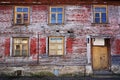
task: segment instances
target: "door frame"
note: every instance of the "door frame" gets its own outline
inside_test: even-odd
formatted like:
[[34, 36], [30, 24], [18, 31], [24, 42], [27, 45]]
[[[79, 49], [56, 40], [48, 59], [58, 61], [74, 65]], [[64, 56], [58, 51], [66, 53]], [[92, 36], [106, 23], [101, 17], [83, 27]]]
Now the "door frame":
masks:
[[[108, 59], [108, 69], [105, 70], [110, 70], [111, 68], [111, 51], [110, 38], [102, 37], [99, 38], [104, 38], [105, 42], [105, 45], [103, 46], [107, 46], [107, 50], [108, 50], [107, 54], [108, 58], [107, 61]], [[90, 39], [91, 43], [90, 41], [91, 47], [91, 62], [92, 64], [91, 64], [93, 71], [97, 71], [93, 68], [93, 52], [92, 53], [93, 49], [93, 44], [92, 39], [97, 38], [98, 37], [92, 37], [90, 38], [91, 40]], [[103, 70], [104, 70], [104, 69], [103, 68]]]

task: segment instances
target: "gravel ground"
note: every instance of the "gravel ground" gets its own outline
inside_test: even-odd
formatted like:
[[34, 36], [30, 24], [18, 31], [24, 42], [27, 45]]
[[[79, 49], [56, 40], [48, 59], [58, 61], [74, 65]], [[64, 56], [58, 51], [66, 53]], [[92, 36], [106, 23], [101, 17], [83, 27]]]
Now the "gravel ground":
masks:
[[118, 77], [0, 77], [0, 80], [120, 80], [120, 76]]

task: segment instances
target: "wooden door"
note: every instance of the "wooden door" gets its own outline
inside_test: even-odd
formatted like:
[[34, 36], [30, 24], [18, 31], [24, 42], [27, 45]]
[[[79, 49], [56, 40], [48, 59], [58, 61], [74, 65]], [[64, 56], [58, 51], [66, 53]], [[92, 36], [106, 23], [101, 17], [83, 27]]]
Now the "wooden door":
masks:
[[92, 54], [93, 68], [95, 70], [103, 70], [108, 69], [108, 51], [107, 46], [95, 46], [93, 47], [92, 48]]

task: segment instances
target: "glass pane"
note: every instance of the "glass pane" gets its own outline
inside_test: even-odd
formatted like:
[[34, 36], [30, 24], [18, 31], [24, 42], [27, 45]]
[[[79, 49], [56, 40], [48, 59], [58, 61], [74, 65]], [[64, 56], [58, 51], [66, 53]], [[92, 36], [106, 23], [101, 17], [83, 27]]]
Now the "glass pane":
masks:
[[99, 13], [95, 13], [95, 17], [100, 17], [100, 14]]
[[17, 19], [17, 24], [21, 24], [22, 22], [22, 20], [21, 19]]
[[61, 25], [62, 22], [61, 18], [60, 20], [59, 18], [58, 23], [60, 23]]
[[20, 56], [20, 50], [15, 50], [15, 56]]
[[28, 8], [23, 8], [23, 12], [28, 12]]
[[56, 23], [56, 20], [51, 20], [51, 23]]
[[56, 39], [54, 38], [50, 38], [50, 43], [55, 43], [56, 41]]
[[18, 50], [20, 50], [20, 45], [16, 45], [15, 49]]
[[49, 55], [56, 55], [56, 50], [49, 50]]
[[27, 56], [27, 50], [22, 50], [22, 56]]
[[28, 18], [28, 14], [24, 14], [24, 18]]
[[95, 8], [95, 12], [100, 12], [100, 8]]
[[100, 23], [100, 18], [95, 18], [95, 23]]
[[62, 45], [58, 45], [58, 50], [60, 50], [64, 47]]
[[106, 18], [102, 18], [102, 23], [106, 23]]
[[106, 13], [106, 8], [101, 8], [101, 12], [103, 13]]
[[20, 39], [14, 39], [14, 43], [20, 43], [21, 42]]
[[28, 19], [24, 19], [24, 24], [28, 24]]
[[102, 18], [106, 18], [106, 13], [102, 13]]
[[63, 39], [62, 41], [62, 38], [57, 38], [57, 43], [62, 43]]
[[57, 53], [57, 55], [62, 55], [63, 54], [62, 50], [58, 50]]
[[21, 18], [22, 17], [21, 14], [17, 14], [17, 18]]
[[56, 8], [51, 8], [51, 12], [56, 12]]
[[26, 44], [22, 45], [22, 50], [27, 50], [27, 44], [25, 45]]
[[62, 12], [64, 10], [61, 8], [57, 8], [57, 12]]
[[57, 15], [53, 14], [51, 16], [51, 23], [56, 23], [56, 16]]
[[55, 44], [51, 44], [49, 47], [52, 51], [54, 49], [55, 50], [56, 49], [56, 45]]
[[17, 12], [22, 12], [22, 8], [17, 8]]
[[56, 19], [56, 15], [54, 14], [52, 14], [51, 17], [52, 20], [55, 20]]
[[62, 19], [62, 14], [58, 14], [58, 19]]

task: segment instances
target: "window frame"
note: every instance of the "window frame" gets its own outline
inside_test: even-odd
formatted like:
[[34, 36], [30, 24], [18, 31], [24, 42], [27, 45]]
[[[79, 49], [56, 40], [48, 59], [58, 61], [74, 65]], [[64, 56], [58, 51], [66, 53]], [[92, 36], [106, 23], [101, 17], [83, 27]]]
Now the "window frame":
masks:
[[[15, 57], [25, 57], [29, 56], [29, 38], [27, 37], [14, 37], [13, 40], [13, 51], [12, 56]], [[26, 39], [27, 41], [27, 43], [17, 43], [16, 44], [15, 39], [19, 39], [21, 42], [22, 39]], [[17, 46], [15, 45], [19, 45], [20, 47], [20, 54], [18, 55], [16, 55], [15, 50], [18, 50], [14, 48]], [[24, 49], [23, 50], [23, 45], [27, 45], [27, 50], [26, 48], [27, 52], [24, 56], [22, 53], [22, 52]]]
[[[48, 24], [50, 24], [55, 25], [55, 24], [59, 25], [64, 24], [64, 14], [65, 14], [64, 10], [64, 6], [50, 6], [49, 9], [49, 17]], [[52, 7], [53, 8], [62, 8], [63, 11], [61, 12], [62, 14], [62, 23], [58, 23], [58, 13], [60, 12], [51, 12]], [[55, 13], [56, 17], [56, 23], [52, 23], [51, 21], [51, 17], [52, 13]]]
[[[30, 24], [30, 7], [28, 6], [14, 6], [14, 24], [17, 25], [26, 25]], [[17, 12], [17, 8], [28, 8], [28, 12], [21, 12]], [[21, 14], [22, 15], [21, 18], [22, 22], [21, 23], [17, 23], [17, 14]], [[24, 17], [22, 16], [26, 13], [28, 14], [28, 19], [27, 17], [28, 20], [25, 24], [24, 19]]]
[[[61, 36], [49, 36], [48, 39], [48, 56], [64, 56], [65, 54], [65, 50], [64, 47], [65, 49], [64, 43], [65, 45], [65, 37]], [[56, 47], [57, 45], [57, 48], [55, 49], [57, 52], [57, 53], [53, 55], [54, 54], [50, 54], [50, 45], [52, 45], [53, 43]], [[62, 43], [58, 43], [56, 42], [54, 43], [50, 42], [51, 37], [52, 38], [62, 38]], [[58, 45], [60, 45], [58, 44], [62, 45], [62, 51], [63, 53], [62, 54], [58, 54]]]
[[[108, 22], [108, 6], [106, 5], [93, 5], [93, 23], [97, 24], [107, 24]], [[102, 12], [96, 12], [95, 9], [96, 8], [105, 8], [106, 10], [106, 22], [102, 22], [102, 16], [101, 18]], [[96, 13], [98, 13], [100, 14], [100, 22], [98, 23], [95, 21], [96, 15], [95, 17]]]

